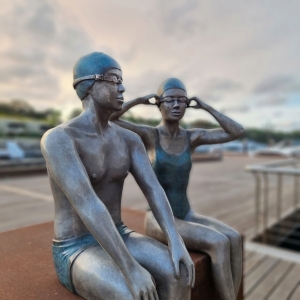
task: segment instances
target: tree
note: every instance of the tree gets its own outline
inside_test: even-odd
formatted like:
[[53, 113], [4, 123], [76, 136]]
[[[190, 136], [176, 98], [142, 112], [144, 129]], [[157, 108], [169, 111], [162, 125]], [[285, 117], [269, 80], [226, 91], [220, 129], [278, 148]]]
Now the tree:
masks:
[[73, 109], [69, 116], [69, 119], [72, 119], [76, 117], [81, 114], [82, 110], [82, 108], [76, 108], [74, 109]]

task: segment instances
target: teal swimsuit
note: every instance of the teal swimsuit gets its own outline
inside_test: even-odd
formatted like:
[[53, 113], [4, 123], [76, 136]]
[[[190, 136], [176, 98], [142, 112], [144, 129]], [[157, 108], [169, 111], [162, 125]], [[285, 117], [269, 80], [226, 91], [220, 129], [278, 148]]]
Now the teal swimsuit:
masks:
[[[152, 166], [157, 177], [159, 182], [163, 188], [166, 194], [172, 209], [174, 216], [179, 219], [183, 219], [187, 213], [190, 209], [190, 205], [186, 193], [187, 189], [189, 180], [189, 176], [192, 165], [191, 156], [191, 152], [189, 142], [186, 148], [181, 154], [177, 155], [168, 153], [164, 150], [160, 144], [159, 139], [159, 133], [157, 128], [156, 130], [156, 137], [155, 158], [153, 162], [152, 161]], [[189, 132], [187, 131], [188, 139], [189, 137]]]

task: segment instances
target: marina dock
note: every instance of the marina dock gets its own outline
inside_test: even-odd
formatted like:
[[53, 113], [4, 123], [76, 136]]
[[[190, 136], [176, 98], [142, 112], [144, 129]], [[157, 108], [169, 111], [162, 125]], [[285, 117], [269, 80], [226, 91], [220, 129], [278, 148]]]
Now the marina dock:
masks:
[[[198, 213], [215, 218], [233, 227], [244, 236], [244, 299], [249, 300], [267, 299], [271, 300], [300, 299], [300, 255], [290, 251], [284, 251], [269, 247], [261, 247], [252, 242], [255, 232], [255, 194], [255, 182], [251, 174], [245, 172], [245, 165], [262, 163], [272, 159], [266, 158], [252, 158], [245, 156], [225, 156], [223, 161], [214, 161], [194, 163], [192, 169], [188, 191], [188, 195], [192, 208]], [[5, 177], [0, 179], [0, 232], [2, 232], [53, 220], [54, 212], [54, 205], [47, 175], [39, 175], [16, 177]], [[146, 210], [148, 206], [145, 198], [131, 175], [129, 175], [124, 186], [122, 206], [140, 210]], [[292, 200], [292, 180], [286, 179], [284, 183], [283, 205], [288, 206]], [[270, 179], [270, 199], [275, 195], [276, 180]], [[270, 211], [275, 213], [275, 203], [273, 208], [271, 201]]]

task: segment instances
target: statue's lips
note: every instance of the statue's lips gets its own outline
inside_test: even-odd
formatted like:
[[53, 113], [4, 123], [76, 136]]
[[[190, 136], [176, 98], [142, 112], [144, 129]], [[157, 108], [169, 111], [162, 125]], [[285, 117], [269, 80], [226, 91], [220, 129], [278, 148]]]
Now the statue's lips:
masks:
[[179, 112], [172, 112], [172, 114], [176, 116], [180, 116], [182, 114]]
[[119, 101], [121, 102], [124, 102], [124, 98], [123, 97], [119, 97], [115, 99]]

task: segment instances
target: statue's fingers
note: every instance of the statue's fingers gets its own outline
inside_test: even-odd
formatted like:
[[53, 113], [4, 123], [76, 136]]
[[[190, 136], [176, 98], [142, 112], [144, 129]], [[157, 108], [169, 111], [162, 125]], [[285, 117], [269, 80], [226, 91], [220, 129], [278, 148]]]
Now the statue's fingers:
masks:
[[178, 278], [179, 278], [179, 272], [180, 274], [179, 267], [179, 261], [176, 260], [176, 262], [173, 256], [172, 259], [172, 260], [175, 272], [175, 277]]
[[153, 292], [155, 299], [155, 300], [159, 300], [158, 294], [156, 288], [155, 288]]

